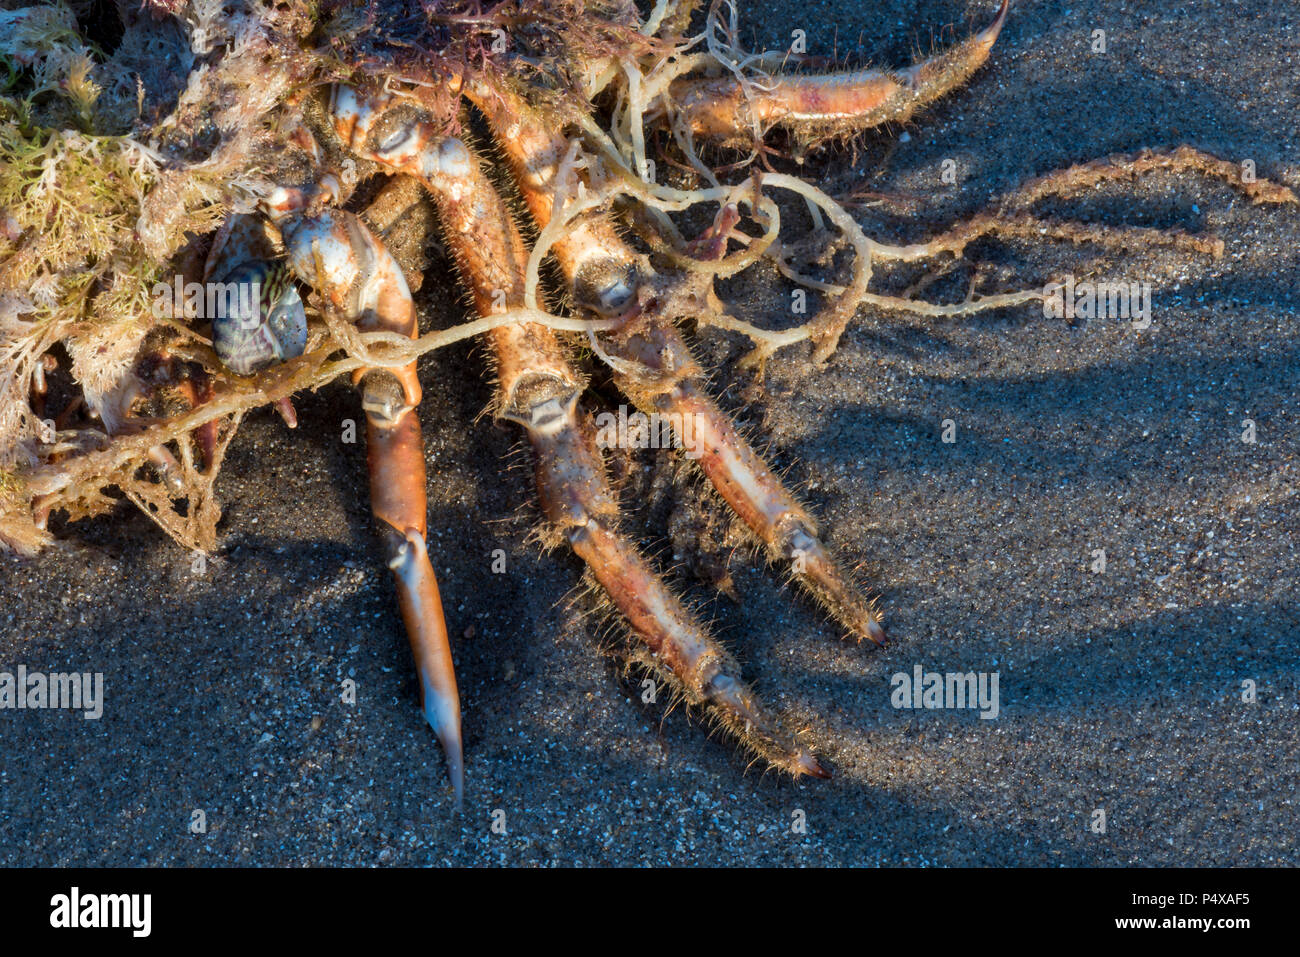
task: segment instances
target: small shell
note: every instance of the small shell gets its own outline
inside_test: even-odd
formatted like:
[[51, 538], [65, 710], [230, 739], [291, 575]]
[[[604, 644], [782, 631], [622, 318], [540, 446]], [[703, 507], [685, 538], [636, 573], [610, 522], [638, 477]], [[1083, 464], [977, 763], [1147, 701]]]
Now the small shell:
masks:
[[301, 355], [306, 348], [307, 326], [305, 311], [299, 295], [283, 263], [255, 260], [241, 263], [223, 275], [215, 295], [217, 307], [212, 323], [214, 348], [221, 362], [235, 374], [248, 375], [274, 364]]

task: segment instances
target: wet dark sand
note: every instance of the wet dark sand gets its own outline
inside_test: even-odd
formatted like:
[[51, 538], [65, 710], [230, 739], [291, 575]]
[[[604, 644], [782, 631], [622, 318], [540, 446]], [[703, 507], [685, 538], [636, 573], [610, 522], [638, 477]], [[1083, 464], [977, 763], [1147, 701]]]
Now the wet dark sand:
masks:
[[[736, 365], [743, 344], [713, 333], [699, 343], [740, 418], [768, 437], [845, 555], [861, 560], [883, 594], [893, 646], [883, 652], [840, 641], [839, 630], [742, 551], [730, 558], [738, 604], [683, 575], [764, 695], [810, 731], [836, 778], [795, 782], [754, 769], [682, 711], [647, 704], [601, 649], [597, 626], [564, 600], [580, 574], [576, 559], [529, 545], [531, 487], [512, 432], [473, 421], [489, 399], [476, 348], [429, 355], [423, 365], [433, 547], [453, 633], [465, 715], [468, 790], [463, 814], [454, 813], [439, 751], [417, 708], [417, 684], [368, 512], [362, 446], [340, 443], [341, 420], [359, 417], [354, 395], [342, 386], [301, 398], [296, 433], [268, 412], [253, 416], [233, 447], [219, 488], [226, 506], [221, 548], [203, 575], [143, 517], [128, 510], [65, 530], [65, 548], [32, 562], [0, 561], [0, 670], [103, 671], [108, 699], [102, 720], [51, 712], [0, 712], [0, 861], [10, 864], [1148, 864], [1297, 864], [1300, 412], [1300, 208], [1253, 207], [1219, 181], [1163, 175], [1038, 208], [1045, 214], [1218, 233], [1228, 245], [1221, 261], [1151, 248], [1108, 253], [1051, 243], [978, 242], [967, 255], [986, 264], [981, 292], [1040, 285], [1054, 274], [1154, 282], [1153, 328], [1140, 333], [1120, 319], [1050, 320], [1025, 307], [947, 322], [862, 313], [825, 371], [811, 372], [804, 347], [771, 361], [761, 392]], [[869, 139], [853, 171], [843, 154], [816, 163], [834, 193], [866, 175], [871, 190], [917, 194], [923, 210], [910, 225], [869, 209], [859, 218], [878, 239], [917, 241], [1032, 176], [1109, 153], [1190, 143], [1300, 188], [1300, 12], [1272, 3], [1019, 2], [988, 66], [964, 89], [920, 119], [889, 158], [885, 136]], [[806, 29], [811, 52], [860, 50], [878, 61], [903, 62], [945, 24], [983, 22], [988, 12], [959, 2], [777, 3], [747, 4], [745, 39], [784, 45], [792, 28]], [[890, 675], [925, 669], [1000, 673], [1001, 714], [891, 709]], [[644, 455], [624, 497], [649, 545], [701, 517], [693, 485], [672, 482], [667, 461]], [[790, 288], [765, 268], [723, 289], [749, 318], [784, 315]], [[432, 274], [425, 295], [428, 324], [456, 322], [459, 308]], [[1089, 53], [1091, 30], [1106, 29], [1109, 53]], [[340, 703], [343, 679], [357, 681], [359, 704]], [[490, 574], [493, 549], [505, 549], [507, 574]], [[206, 812], [207, 834], [189, 833], [192, 810]], [[956, 160], [957, 184], [941, 183], [944, 159]], [[1090, 572], [1093, 549], [1106, 549], [1107, 571]], [[957, 442], [940, 441], [942, 420], [955, 420]], [[1258, 684], [1256, 703], [1241, 701], [1243, 679]], [[1090, 832], [1094, 810], [1105, 809], [1106, 833]], [[1257, 443], [1241, 441], [1244, 419], [1256, 422]], [[505, 811], [506, 834], [492, 833], [493, 810]]]

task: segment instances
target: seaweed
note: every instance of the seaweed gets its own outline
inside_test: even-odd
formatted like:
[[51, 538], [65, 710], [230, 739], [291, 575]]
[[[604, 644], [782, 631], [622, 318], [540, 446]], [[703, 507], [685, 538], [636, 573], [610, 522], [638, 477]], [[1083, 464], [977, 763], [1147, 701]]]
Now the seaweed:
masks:
[[[52, 508], [74, 517], [103, 510], [114, 502], [104, 491], [115, 485], [187, 547], [211, 547], [218, 508], [208, 506], [213, 469], [186, 468], [179, 482], [158, 483], [149, 475], [150, 449], [139, 449], [106, 472], [42, 492], [59, 463], [141, 428], [130, 419], [131, 405], [147, 390], [138, 370], [145, 351], [165, 351], [173, 340], [204, 341], [195, 331], [155, 315], [151, 290], [160, 279], [183, 271], [186, 260], [233, 210], [248, 210], [274, 185], [277, 161], [272, 113], [317, 67], [317, 58], [297, 40], [312, 30], [312, 18], [297, 7], [199, 0], [185, 5], [155, 3], [138, 11], [120, 6], [124, 29], [110, 55], [85, 35], [74, 8], [65, 3], [0, 11], [0, 62], [5, 69], [0, 99], [0, 503], [0, 543], [28, 554], [49, 539], [43, 528]], [[55, 369], [71, 378], [73, 399], [55, 416], [46, 416], [46, 380]], [[195, 460], [184, 436], [171, 439], [182, 463]]]

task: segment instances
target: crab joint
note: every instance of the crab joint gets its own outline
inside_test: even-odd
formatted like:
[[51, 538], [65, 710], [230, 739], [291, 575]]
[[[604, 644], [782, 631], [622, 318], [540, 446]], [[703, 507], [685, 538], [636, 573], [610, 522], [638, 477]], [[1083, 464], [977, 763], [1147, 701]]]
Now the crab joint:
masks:
[[387, 369], [366, 370], [361, 381], [362, 407], [369, 420], [379, 427], [393, 427], [406, 415], [415, 409], [407, 400], [406, 391], [400, 379]]

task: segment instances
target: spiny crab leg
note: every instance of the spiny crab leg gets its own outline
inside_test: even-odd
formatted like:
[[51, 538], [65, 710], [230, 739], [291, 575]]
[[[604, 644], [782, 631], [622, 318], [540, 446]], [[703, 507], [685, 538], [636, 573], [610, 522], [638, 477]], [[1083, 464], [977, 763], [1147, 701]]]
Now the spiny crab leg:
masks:
[[[615, 368], [615, 381], [642, 411], [670, 415], [669, 421], [692, 424], [692, 445], [699, 465], [715, 489], [760, 540], [773, 561], [787, 564], [793, 577], [856, 637], [886, 644], [879, 612], [822, 542], [816, 522], [706, 392], [689, 346], [671, 319], [652, 305], [629, 325], [631, 331], [602, 339], [603, 346], [622, 362]], [[570, 143], [527, 104], [509, 92], [480, 90], [469, 84], [465, 92], [484, 113], [516, 176], [516, 181], [539, 229], [551, 220], [560, 164]], [[592, 213], [577, 220], [551, 247], [579, 305], [608, 312], [628, 304], [647, 269], [620, 236], [606, 213]]]
[[[367, 423], [367, 453], [372, 509], [379, 522], [398, 594], [399, 605], [421, 681], [423, 713], [442, 744], [457, 803], [462, 801], [464, 779], [460, 704], [448, 636], [436, 579], [427, 551], [426, 471], [420, 424], [415, 411], [422, 397], [414, 362], [398, 368], [360, 368], [353, 375], [353, 384], [360, 390]], [[324, 206], [320, 198], [281, 188], [268, 199], [267, 210], [282, 232], [291, 269], [362, 331], [386, 331], [413, 338], [419, 335], [415, 309], [400, 266], [356, 215]]]
[[[544, 515], [586, 564], [645, 647], [638, 660], [680, 688], [690, 704], [709, 706], [711, 713], [743, 743], [772, 764], [796, 775], [829, 776], [812, 754], [764, 708], [742, 679], [736, 661], [714, 640], [616, 526], [619, 508], [609, 488], [589, 420], [578, 404], [585, 383], [571, 367], [553, 331], [540, 324], [524, 322], [496, 328], [487, 334], [496, 360], [498, 394], [496, 414], [523, 426], [535, 453], [538, 491]], [[429, 189], [439, 213], [443, 235], [481, 315], [524, 307], [527, 252], [508, 210], [483, 173], [475, 156], [459, 139], [439, 137], [429, 124], [411, 123], [395, 131], [377, 150], [367, 144], [384, 103], [366, 101], [350, 88], [337, 87], [330, 103], [336, 131], [344, 143], [363, 157], [417, 178]]]
[[735, 145], [747, 145], [754, 139], [755, 125], [761, 133], [777, 125], [801, 134], [817, 136], [836, 135], [869, 129], [887, 122], [902, 122], [965, 82], [984, 64], [1005, 22], [1010, 0], [1002, 0], [998, 15], [988, 27], [944, 53], [900, 71], [865, 70], [824, 74], [761, 76], [745, 85], [735, 75], [718, 78], [683, 78], [670, 85], [671, 97], [694, 136]]

